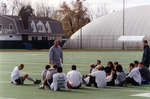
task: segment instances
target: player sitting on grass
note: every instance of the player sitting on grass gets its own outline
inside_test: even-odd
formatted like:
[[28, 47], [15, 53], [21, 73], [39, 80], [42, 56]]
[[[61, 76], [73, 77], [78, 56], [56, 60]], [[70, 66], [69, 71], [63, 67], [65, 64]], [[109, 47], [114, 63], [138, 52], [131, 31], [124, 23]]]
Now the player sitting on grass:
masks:
[[109, 61], [107, 64], [106, 68], [105, 66], [106, 78], [107, 86], [115, 86], [116, 72], [113, 64], [112, 61]]
[[46, 77], [43, 82], [41, 86], [40, 84], [40, 89], [44, 89], [45, 84], [46, 85], [50, 88], [50, 86], [53, 80], [53, 75], [56, 73], [57, 65], [53, 65], [55, 66], [50, 67], [47, 72]]
[[[103, 69], [102, 67], [97, 69], [99, 70], [92, 73], [88, 75], [91, 77], [94, 77], [95, 78], [94, 82], [94, 86], [97, 88], [104, 88], [106, 85], [106, 74], [104, 70], [104, 67]], [[89, 81], [89, 83], [90, 83], [90, 82]]]
[[115, 68], [119, 65], [118, 61], [115, 61], [113, 65], [114, 65], [114, 69], [117, 69]]
[[96, 69], [99, 68], [101, 68], [101, 61], [99, 60], [97, 60]]
[[138, 67], [139, 63], [139, 61], [135, 60], [134, 63], [134, 67]]
[[55, 91], [54, 92], [58, 90], [60, 90], [60, 88], [66, 88], [64, 89], [68, 90], [67, 82], [67, 78], [65, 74], [64, 75], [62, 67], [58, 67], [57, 69], [57, 73], [53, 75], [53, 81], [51, 85], [51, 90]]
[[68, 87], [68, 88], [72, 89], [70, 88], [76, 89], [81, 87], [82, 82], [82, 78], [81, 73], [76, 70], [76, 65], [72, 65], [72, 70], [71, 71], [67, 73]]
[[150, 71], [148, 67], [147, 69], [146, 65], [145, 67], [143, 62], [142, 62], [140, 63], [139, 64], [139, 70], [142, 77], [142, 84], [149, 84], [150, 82]]
[[116, 74], [117, 76], [115, 80], [115, 85], [118, 86], [123, 86], [123, 82], [124, 82], [126, 78], [126, 74], [124, 73], [123, 68], [119, 63], [116, 67]]
[[22, 70], [23, 70], [24, 66], [24, 64], [20, 64], [19, 66], [16, 66], [11, 74], [11, 83], [18, 85], [23, 85], [24, 84], [24, 80], [27, 79], [31, 81], [33, 81], [34, 84], [38, 84], [42, 81], [41, 80], [37, 80], [33, 78], [32, 78], [27, 74], [22, 75], [24, 76], [20, 76], [19, 71]]
[[132, 63], [129, 65], [130, 71], [127, 77], [126, 76], [126, 81], [125, 79], [124, 83], [127, 88], [127, 84], [130, 83], [133, 85], [137, 86], [141, 85], [141, 81], [142, 81], [141, 75], [139, 71], [139, 68], [138, 67], [134, 67], [134, 64]]
[[46, 78], [47, 73], [50, 67], [50, 65], [46, 65], [45, 67], [45, 71], [44, 69], [42, 73], [41, 74], [41, 78], [43, 82]]
[[[83, 75], [83, 79], [84, 83], [88, 86], [91, 86], [91, 83], [92, 85], [95, 79], [94, 77], [90, 77], [87, 75]], [[88, 73], [92, 73], [96, 71], [98, 70], [96, 69], [94, 64], [91, 64], [90, 67], [90, 72]], [[89, 84], [89, 82], [90, 82], [90, 83]]]

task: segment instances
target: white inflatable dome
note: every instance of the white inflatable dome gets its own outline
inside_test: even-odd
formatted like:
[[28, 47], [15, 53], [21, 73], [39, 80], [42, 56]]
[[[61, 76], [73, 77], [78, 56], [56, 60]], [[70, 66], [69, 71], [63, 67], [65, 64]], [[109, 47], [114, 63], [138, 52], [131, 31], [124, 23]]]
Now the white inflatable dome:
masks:
[[[123, 11], [117, 11], [119, 12], [114, 12], [105, 16], [99, 18], [83, 27], [83, 28], [79, 30], [71, 36], [69, 40], [68, 39], [64, 45], [64, 48], [79, 48], [81, 47], [80, 45], [82, 44], [82, 48], [99, 49], [121, 49], [123, 45], [123, 43], [118, 41], [118, 38], [123, 35]], [[125, 35], [130, 36], [145, 36], [148, 40], [150, 33], [150, 13], [147, 11], [150, 11], [150, 4], [149, 6], [147, 5], [148, 6], [143, 6], [131, 8], [126, 9], [125, 12]], [[124, 46], [128, 49], [132, 48], [135, 49], [140, 48], [142, 47], [141, 42], [125, 42]], [[82, 37], [82, 41], [81, 38], [81, 36]], [[82, 36], [81, 35], [82, 32]]]

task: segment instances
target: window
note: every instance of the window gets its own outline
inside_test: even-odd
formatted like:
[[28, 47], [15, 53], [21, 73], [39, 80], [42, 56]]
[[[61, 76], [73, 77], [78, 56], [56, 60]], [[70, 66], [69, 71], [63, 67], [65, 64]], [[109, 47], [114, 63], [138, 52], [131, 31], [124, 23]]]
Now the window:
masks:
[[8, 37], [12, 38], [14, 36], [11, 35]]
[[42, 37], [42, 40], [48, 40], [48, 37]]
[[11, 30], [13, 29], [13, 25], [11, 23], [9, 26], [10, 31]]
[[2, 25], [0, 25], [0, 31], [2, 31]]
[[38, 40], [38, 37], [32, 37], [32, 39], [33, 41]]

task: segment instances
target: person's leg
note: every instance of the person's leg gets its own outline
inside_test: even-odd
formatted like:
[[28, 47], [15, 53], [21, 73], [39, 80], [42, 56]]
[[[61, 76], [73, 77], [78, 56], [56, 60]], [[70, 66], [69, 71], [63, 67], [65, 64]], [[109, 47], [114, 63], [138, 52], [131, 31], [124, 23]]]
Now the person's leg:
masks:
[[127, 83], [131, 83], [132, 85], [139, 86], [139, 84], [132, 78], [128, 77], [126, 80]]
[[49, 79], [48, 81], [47, 79], [47, 85], [50, 89], [50, 87], [53, 81], [53, 79]]
[[67, 85], [69, 89], [72, 89], [72, 86], [70, 82], [67, 82]]
[[24, 81], [26, 79], [31, 81], [35, 83], [33, 84], [38, 84], [42, 81], [38, 80], [37, 80], [31, 77], [27, 74], [24, 74], [22, 77]]

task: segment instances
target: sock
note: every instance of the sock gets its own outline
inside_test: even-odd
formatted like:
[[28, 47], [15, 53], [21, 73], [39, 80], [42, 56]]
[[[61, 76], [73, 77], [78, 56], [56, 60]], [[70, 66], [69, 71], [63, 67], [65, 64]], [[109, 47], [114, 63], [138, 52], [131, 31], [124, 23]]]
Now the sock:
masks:
[[27, 79], [34, 82], [37, 80], [33, 78], [29, 76], [28, 75]]

